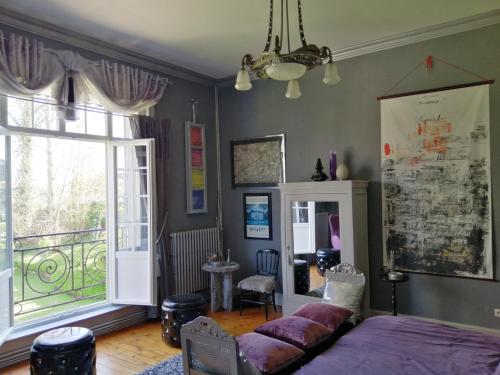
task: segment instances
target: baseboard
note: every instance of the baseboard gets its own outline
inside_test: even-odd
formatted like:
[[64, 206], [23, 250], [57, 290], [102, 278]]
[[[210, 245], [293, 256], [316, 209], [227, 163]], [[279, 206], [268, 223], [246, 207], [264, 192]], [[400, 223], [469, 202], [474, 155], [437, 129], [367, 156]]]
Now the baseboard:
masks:
[[[147, 313], [146, 309], [140, 309], [142, 310], [109, 319], [109, 321], [101, 322], [103, 315], [96, 317], [94, 322], [90, 319], [85, 321], [85, 324], [73, 324], [76, 325], [84, 326], [92, 330], [95, 335], [98, 336], [131, 326], [141, 323], [147, 320]], [[10, 349], [0, 352], [0, 369], [23, 361], [29, 360], [32, 342], [36, 335], [17, 340], [13, 340], [9, 342]]]
[[[430, 322], [443, 324], [447, 325], [466, 330], [498, 336], [500, 337], [500, 330], [496, 329], [466, 324], [448, 321], [437, 319], [417, 316], [411, 315], [398, 314], [398, 316], [402, 316], [414, 318]], [[392, 315], [392, 313], [388, 311], [371, 309], [368, 314], [371, 316]]]

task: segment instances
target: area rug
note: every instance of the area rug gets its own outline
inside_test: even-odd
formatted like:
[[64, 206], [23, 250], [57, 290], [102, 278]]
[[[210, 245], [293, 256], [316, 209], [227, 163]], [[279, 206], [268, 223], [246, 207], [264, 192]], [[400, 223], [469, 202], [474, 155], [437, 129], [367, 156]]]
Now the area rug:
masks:
[[137, 375], [183, 375], [183, 364], [182, 355], [178, 354], [173, 357], [145, 370]]

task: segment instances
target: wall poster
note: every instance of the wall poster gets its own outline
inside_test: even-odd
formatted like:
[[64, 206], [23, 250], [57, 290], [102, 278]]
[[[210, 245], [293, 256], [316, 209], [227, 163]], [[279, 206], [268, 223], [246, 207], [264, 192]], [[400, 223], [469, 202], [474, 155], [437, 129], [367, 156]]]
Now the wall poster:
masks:
[[271, 193], [246, 193], [243, 195], [244, 223], [244, 239], [259, 239], [272, 240], [272, 214]]
[[493, 279], [491, 204], [489, 113], [489, 85], [473, 86], [385, 99], [381, 101], [382, 183], [384, 238], [384, 264], [393, 250], [395, 267], [399, 270], [447, 275], [488, 279]]
[[190, 121], [186, 121], [185, 128], [186, 169], [186, 194], [187, 214], [207, 213], [207, 197], [206, 176], [205, 125], [196, 123]]

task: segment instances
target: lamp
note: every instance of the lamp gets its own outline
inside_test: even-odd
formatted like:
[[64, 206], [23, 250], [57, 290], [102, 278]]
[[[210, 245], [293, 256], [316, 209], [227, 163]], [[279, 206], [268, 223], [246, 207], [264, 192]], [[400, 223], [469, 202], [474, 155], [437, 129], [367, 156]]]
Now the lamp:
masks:
[[[321, 65], [326, 64], [323, 82], [328, 85], [333, 85], [339, 82], [340, 78], [329, 47], [318, 48], [315, 44], [308, 44], [305, 37], [302, 18], [301, 0], [297, 0], [299, 30], [301, 45], [302, 46], [292, 51], [290, 47], [288, 0], [281, 0], [280, 34], [275, 36], [274, 50], [270, 51], [273, 32], [274, 1], [270, 0], [270, 10], [267, 40], [263, 52], [256, 58], [249, 54], [244, 55], [240, 69], [238, 73], [235, 88], [240, 91], [246, 91], [251, 89], [249, 71], [262, 79], [271, 79], [281, 81], [289, 81], [287, 90], [286, 97], [292, 99], [300, 97], [300, 90], [298, 80], [309, 70]], [[286, 28], [287, 52], [283, 52], [283, 35], [284, 27]], [[284, 21], [284, 13], [286, 18]]]
[[294, 79], [289, 81], [286, 94], [284, 95], [289, 99], [296, 99], [300, 97], [301, 95], [298, 79]]

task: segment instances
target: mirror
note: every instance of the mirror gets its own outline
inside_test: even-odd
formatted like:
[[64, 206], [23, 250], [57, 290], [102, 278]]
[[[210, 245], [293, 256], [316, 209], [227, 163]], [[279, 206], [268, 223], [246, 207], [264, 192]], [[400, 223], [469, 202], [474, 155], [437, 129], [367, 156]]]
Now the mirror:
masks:
[[340, 254], [341, 250], [340, 235], [339, 206], [338, 202], [308, 201], [292, 201], [291, 205], [292, 221], [292, 238], [294, 259], [293, 266], [294, 270], [293, 274], [295, 293], [305, 295], [322, 298], [324, 285], [324, 271], [340, 263]]

